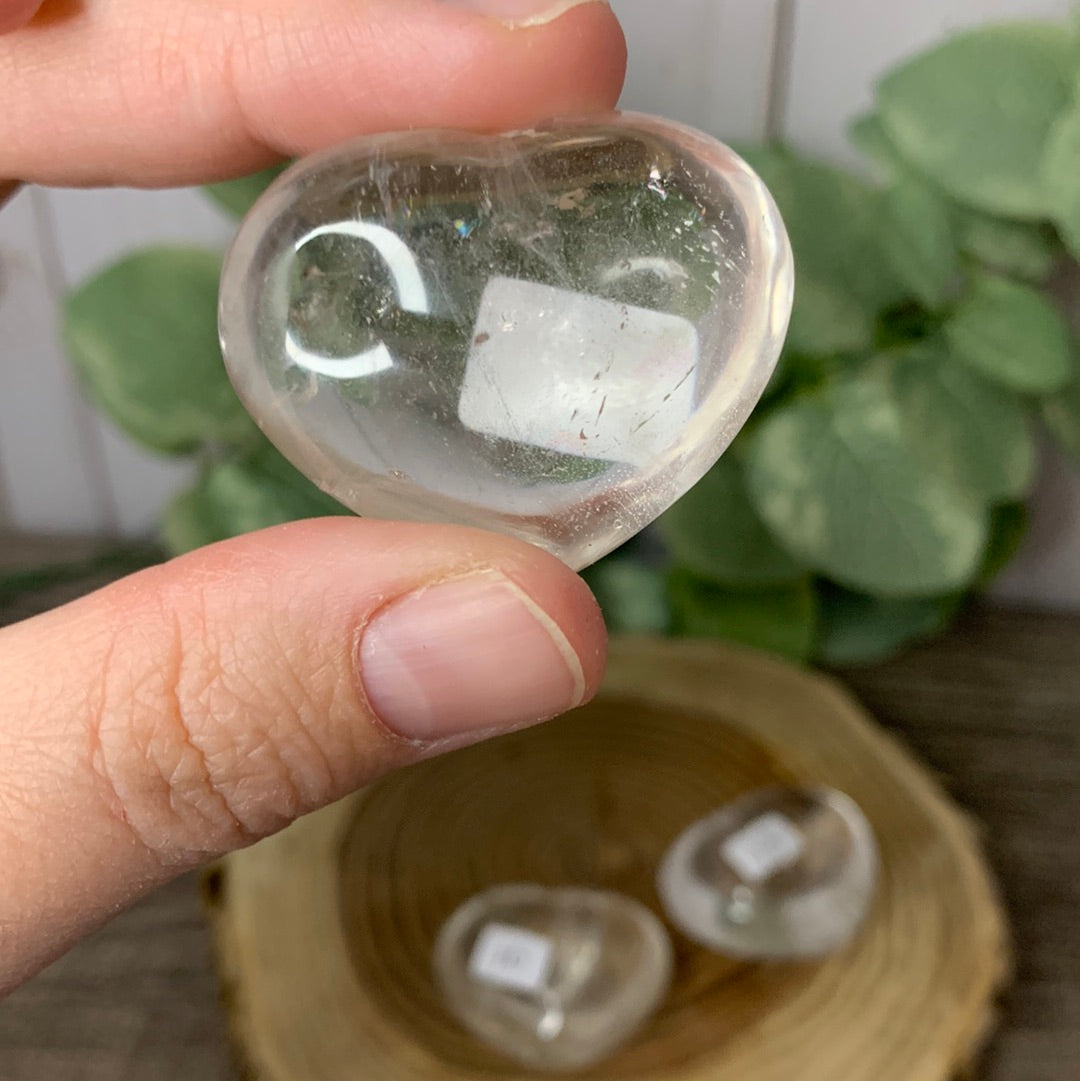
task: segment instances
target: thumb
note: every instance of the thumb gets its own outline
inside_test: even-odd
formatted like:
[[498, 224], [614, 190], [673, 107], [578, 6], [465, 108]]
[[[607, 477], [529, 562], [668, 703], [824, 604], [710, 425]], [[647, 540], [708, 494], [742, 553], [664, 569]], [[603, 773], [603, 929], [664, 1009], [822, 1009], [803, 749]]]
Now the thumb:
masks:
[[392, 769], [424, 756], [557, 714], [591, 696], [601, 676], [605, 646], [602, 620], [587, 587], [560, 562], [528, 545], [473, 530], [329, 518], [289, 525], [216, 545], [146, 571], [67, 606], [0, 632], [0, 692], [6, 711], [0, 726], [0, 855], [6, 882], [0, 894], [0, 991], [11, 988], [137, 894], [210, 857], [251, 842]]

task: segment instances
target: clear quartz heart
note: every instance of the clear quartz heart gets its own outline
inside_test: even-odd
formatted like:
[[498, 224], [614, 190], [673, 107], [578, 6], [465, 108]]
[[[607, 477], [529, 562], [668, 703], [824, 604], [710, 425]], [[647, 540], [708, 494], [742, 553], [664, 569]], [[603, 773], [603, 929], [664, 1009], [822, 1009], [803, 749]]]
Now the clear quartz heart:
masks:
[[773, 201], [757, 176], [730, 149], [706, 135], [661, 119], [616, 113], [496, 137], [454, 132], [415, 132], [365, 138], [299, 161], [270, 187], [243, 222], [223, 270], [220, 311], [222, 347], [231, 379], [249, 411], [280, 450], [318, 485], [360, 515], [461, 523], [515, 535], [550, 550], [579, 570], [638, 532], [698, 480], [728, 445], [758, 400], [775, 366], [790, 313], [793, 269], [786, 233]]
[[449, 1009], [478, 1039], [529, 1067], [550, 1070], [579, 1070], [614, 1052], [651, 1016], [669, 987], [672, 966], [671, 947], [664, 928], [646, 907], [620, 894], [584, 888], [548, 888], [524, 883], [496, 887], [467, 901], [445, 923], [436, 942], [434, 964], [436, 978]]
[[861, 926], [874, 895], [879, 861], [874, 833], [859, 807], [844, 793], [821, 787], [771, 788], [752, 791], [689, 826], [668, 849], [657, 878], [658, 890], [670, 921], [691, 939], [726, 955], [746, 959], [795, 959], [822, 956], [846, 945]]

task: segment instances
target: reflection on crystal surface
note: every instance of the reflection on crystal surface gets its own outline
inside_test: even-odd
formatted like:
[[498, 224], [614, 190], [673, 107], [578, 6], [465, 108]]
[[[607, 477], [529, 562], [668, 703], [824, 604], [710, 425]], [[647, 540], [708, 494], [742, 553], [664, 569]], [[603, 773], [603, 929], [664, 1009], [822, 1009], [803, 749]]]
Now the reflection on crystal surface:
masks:
[[221, 289], [221, 330], [226, 362], [237, 390], [264, 430], [299, 468], [352, 509], [375, 516], [460, 522], [508, 532], [539, 544], [581, 568], [641, 529], [702, 475], [733, 437], [767, 383], [781, 345], [791, 303], [791, 261], [784, 228], [761, 181], [731, 152], [711, 138], [662, 120], [616, 114], [509, 135], [409, 133], [364, 139], [306, 159], [281, 176], [246, 218], [227, 261]]
[[842, 793], [824, 787], [763, 789], [747, 794], [690, 826], [669, 848], [658, 877], [658, 888], [670, 920], [691, 939], [733, 957], [778, 959], [819, 956], [844, 946], [859, 929], [872, 899], [878, 867], [877, 849], [871, 828], [857, 805]]
[[583, 1068], [613, 1052], [651, 1015], [668, 987], [671, 970], [670, 945], [663, 927], [649, 911], [633, 900], [613, 893], [581, 888], [546, 889], [537, 885], [500, 885], [469, 900], [452, 915], [439, 933], [434, 960], [436, 976], [448, 1007], [469, 1031], [491, 1046], [535, 1069], [566, 1070]]

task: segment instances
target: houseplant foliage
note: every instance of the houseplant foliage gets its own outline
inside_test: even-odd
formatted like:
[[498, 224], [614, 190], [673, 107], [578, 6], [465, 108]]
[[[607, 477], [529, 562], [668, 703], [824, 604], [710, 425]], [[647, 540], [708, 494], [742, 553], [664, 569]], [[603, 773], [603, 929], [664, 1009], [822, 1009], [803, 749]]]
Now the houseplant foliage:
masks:
[[[733, 445], [707, 476], [659, 521], [652, 537], [609, 556], [587, 573], [613, 629], [734, 638], [800, 660], [843, 665], [876, 659], [947, 625], [968, 592], [986, 583], [1006, 563], [1022, 536], [1040, 424], [1068, 451], [1080, 457], [1080, 355], [1064, 315], [1080, 258], [1080, 43], [1061, 25], [1017, 24], [969, 31], [901, 65], [878, 82], [874, 111], [855, 123], [852, 136], [876, 178], [872, 183], [776, 146], [741, 149], [775, 194], [792, 236], [798, 279], [789, 339], [766, 396]], [[67, 301], [65, 331], [70, 352], [93, 396], [118, 425], [150, 448], [198, 458], [200, 477], [167, 511], [162, 531], [169, 548], [179, 551], [280, 521], [344, 510], [295, 471], [262, 437], [231, 392], [220, 361], [214, 324], [219, 254], [178, 248], [137, 251], [83, 285]], [[241, 216], [276, 171], [208, 189], [225, 210]]]

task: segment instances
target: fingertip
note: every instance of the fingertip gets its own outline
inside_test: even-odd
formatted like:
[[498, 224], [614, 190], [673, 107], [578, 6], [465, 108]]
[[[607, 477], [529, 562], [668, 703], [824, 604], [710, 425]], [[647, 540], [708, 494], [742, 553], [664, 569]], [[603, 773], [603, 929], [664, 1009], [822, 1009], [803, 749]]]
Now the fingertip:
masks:
[[[552, 21], [528, 27], [509, 27], [505, 22], [431, 0], [410, 6], [406, 19], [396, 4], [373, 4], [367, 11], [365, 25], [353, 39], [320, 31], [305, 36], [318, 44], [286, 65], [286, 79], [267, 73], [268, 62], [289, 55], [300, 36], [294, 26], [283, 25], [291, 40], [266, 39], [262, 48], [246, 52], [246, 67], [237, 72], [236, 85], [243, 114], [259, 142], [292, 157], [366, 133], [423, 128], [491, 132], [523, 128], [555, 116], [605, 112], [614, 107], [621, 91], [626, 69], [626, 44], [618, 21], [607, 3], [593, 2], [571, 8]], [[349, 16], [336, 6], [340, 0], [327, 0], [335, 13], [328, 22], [343, 24]], [[363, 51], [355, 48], [357, 39], [367, 43]]]
[[179, 557], [167, 575], [187, 587], [194, 580], [246, 604], [251, 598], [243, 585], [253, 582], [258, 605], [301, 607], [300, 598], [311, 597], [324, 625], [336, 618], [366, 625], [375, 613], [403, 598], [444, 581], [460, 581], [492, 572], [511, 583], [565, 641], [581, 670], [577, 704], [592, 697], [600, 685], [606, 661], [607, 631], [598, 603], [584, 580], [557, 557], [522, 540], [469, 527], [337, 517], [294, 522], [237, 538]]
[[[543, 119], [559, 113], [607, 111], [615, 107], [622, 90], [627, 66], [627, 46], [620, 22], [607, 0], [550, 0], [539, 15], [509, 22], [509, 34], [503, 33], [501, 46], [516, 55], [547, 53], [538, 70], [554, 75], [562, 68], [571, 73], [558, 87], [551, 78], [540, 85], [546, 100], [529, 109], [537, 114], [529, 119]], [[565, 94], [567, 100], [561, 105], [554, 104], [558, 94]], [[536, 3], [526, 0], [526, 8], [535, 9]], [[519, 0], [509, 0], [516, 8]], [[486, 5], [492, 0], [481, 0]]]
[[357, 550], [370, 550], [364, 561], [374, 570], [374, 559], [394, 568], [395, 574], [384, 576], [381, 597], [403, 596], [433, 582], [493, 572], [510, 582], [563, 638], [580, 666], [582, 684], [576, 705], [594, 696], [603, 678], [607, 653], [607, 630], [599, 605], [584, 579], [556, 556], [530, 543], [512, 537], [470, 527], [343, 518], [332, 518], [315, 521], [299, 522], [252, 535], [248, 540], [265, 544], [264, 551], [275, 560], [292, 551], [322, 552], [322, 568], [317, 573], [338, 576], [341, 568], [357, 558]]
[[[627, 64], [627, 47], [622, 28], [611, 6], [604, 0], [550, 0], [544, 5], [532, 0], [481, 0], [468, 6], [496, 12], [496, 17], [473, 21], [472, 25], [458, 28], [476, 42], [478, 72], [481, 85], [500, 90], [489, 103], [515, 112], [487, 125], [494, 130], [520, 126], [560, 114], [602, 112], [613, 109], [623, 88]], [[516, 18], [497, 18], [498, 10], [519, 13]], [[500, 79], [483, 80], [485, 66]], [[522, 11], [535, 12], [528, 18]]]
[[607, 634], [602, 612], [592, 592], [581, 577], [555, 557], [526, 545], [530, 552], [528, 571], [525, 575], [512, 569], [508, 574], [557, 625], [580, 664], [583, 682], [579, 704], [590, 700], [598, 690], [604, 674], [607, 652]]

